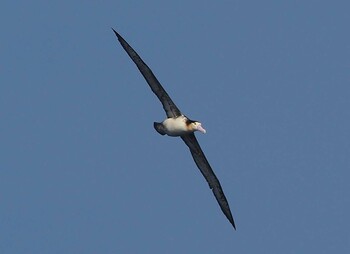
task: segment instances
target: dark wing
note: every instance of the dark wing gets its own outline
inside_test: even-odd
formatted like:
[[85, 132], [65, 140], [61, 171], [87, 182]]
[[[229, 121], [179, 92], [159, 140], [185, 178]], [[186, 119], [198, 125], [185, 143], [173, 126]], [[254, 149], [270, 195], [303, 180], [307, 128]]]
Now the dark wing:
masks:
[[136, 52], [123, 38], [120, 34], [119, 34], [112, 28], [119, 41], [124, 49], [136, 65], [154, 93], [158, 97], [161, 102], [166, 113], [167, 117], [177, 117], [181, 115], [180, 111], [171, 99], [160, 83], [150, 69]]
[[209, 185], [212, 190], [215, 197], [220, 206], [222, 211], [233, 226], [236, 229], [233, 217], [230, 210], [228, 202], [225, 196], [219, 181], [213, 171], [202, 150], [194, 134], [193, 133], [188, 135], [182, 136], [181, 137], [186, 144], [189, 148], [195, 162], [197, 166], [207, 181]]

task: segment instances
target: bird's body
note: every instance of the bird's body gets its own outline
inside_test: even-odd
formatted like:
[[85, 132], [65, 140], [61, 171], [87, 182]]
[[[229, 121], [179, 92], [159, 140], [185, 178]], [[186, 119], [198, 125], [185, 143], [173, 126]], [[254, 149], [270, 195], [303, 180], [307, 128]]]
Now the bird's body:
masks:
[[235, 228], [234, 220], [230, 210], [230, 208], [219, 181], [214, 173], [201, 148], [194, 134], [195, 131], [199, 131], [203, 133], [206, 133], [200, 122], [191, 120], [181, 113], [181, 112], [164, 89], [151, 70], [143, 61], [133, 48], [124, 40], [124, 38], [113, 29], [114, 32], [122, 46], [141, 72], [151, 89], [158, 98], [162, 104], [167, 116], [167, 118], [161, 123], [154, 122], [154, 127], [157, 132], [162, 135], [166, 135], [174, 137], [180, 137], [188, 147], [197, 166], [208, 183], [221, 209], [234, 228]]
[[203, 133], [207, 132], [201, 127], [201, 123], [200, 123], [196, 121], [189, 120], [186, 116], [182, 115], [178, 117], [167, 118], [161, 123], [154, 123], [155, 129], [162, 135], [166, 134], [169, 136], [175, 137], [182, 136], [192, 133], [197, 130], [203, 132]]

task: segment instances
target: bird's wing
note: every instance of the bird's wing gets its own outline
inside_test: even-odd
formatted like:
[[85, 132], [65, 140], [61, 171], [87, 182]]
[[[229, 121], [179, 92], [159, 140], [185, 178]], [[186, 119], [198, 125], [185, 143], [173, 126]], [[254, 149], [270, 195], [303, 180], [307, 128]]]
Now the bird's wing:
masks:
[[212, 189], [213, 193], [223, 212], [232, 225], [236, 229], [233, 217], [230, 210], [228, 202], [225, 196], [219, 181], [213, 171], [202, 150], [194, 134], [187, 134], [189, 135], [180, 136], [189, 148], [195, 162], [198, 167], [208, 183], [210, 188]]
[[112, 28], [119, 41], [124, 49], [136, 65], [154, 93], [158, 97], [161, 102], [166, 113], [167, 117], [176, 117], [181, 116], [181, 112], [175, 104], [171, 99], [151, 70], [144, 62], [134, 49], [123, 39], [123, 37]]

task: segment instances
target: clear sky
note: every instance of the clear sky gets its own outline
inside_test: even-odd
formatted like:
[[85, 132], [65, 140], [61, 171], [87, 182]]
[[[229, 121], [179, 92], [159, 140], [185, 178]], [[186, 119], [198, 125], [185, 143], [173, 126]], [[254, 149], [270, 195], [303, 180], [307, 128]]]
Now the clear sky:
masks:
[[[350, 18], [349, 1], [178, 1], [1, 1], [0, 13], [0, 253], [28, 254], [33, 253], [271, 253], [350, 253], [350, 170]], [[160, 136], [153, 128], [153, 121], [161, 121], [166, 117], [161, 105], [116, 39], [110, 27], [115, 28], [138, 52], [152, 69], [180, 109], [188, 116], [202, 122], [208, 133], [196, 135], [223, 187], [237, 225], [236, 232], [222, 213], [204, 179], [195, 165], [187, 148], [180, 139]]]

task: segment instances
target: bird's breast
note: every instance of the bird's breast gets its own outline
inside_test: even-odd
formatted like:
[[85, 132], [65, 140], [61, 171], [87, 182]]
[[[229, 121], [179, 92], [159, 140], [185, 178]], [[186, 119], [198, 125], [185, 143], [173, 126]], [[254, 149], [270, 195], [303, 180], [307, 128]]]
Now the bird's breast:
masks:
[[179, 117], [175, 118], [169, 118], [163, 121], [163, 123], [162, 123], [165, 129], [166, 134], [170, 136], [179, 136], [187, 134], [193, 132], [191, 131], [190, 131], [188, 126], [186, 123], [186, 121], [187, 119], [183, 117]]

